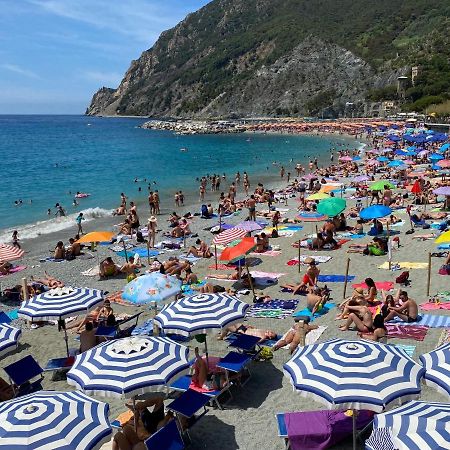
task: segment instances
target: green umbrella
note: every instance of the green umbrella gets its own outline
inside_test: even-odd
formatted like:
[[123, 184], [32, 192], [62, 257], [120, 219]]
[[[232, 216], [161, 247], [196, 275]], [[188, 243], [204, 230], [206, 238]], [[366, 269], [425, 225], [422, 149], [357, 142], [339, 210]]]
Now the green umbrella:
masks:
[[341, 198], [332, 197], [327, 199], [320, 201], [317, 207], [317, 212], [328, 216], [333, 217], [339, 214], [346, 209], [346, 200]]
[[385, 189], [386, 187], [386, 186], [390, 189], [394, 189], [396, 188], [393, 184], [388, 181], [384, 180], [380, 180], [378, 181], [373, 183], [370, 187], [371, 190], [380, 191]]

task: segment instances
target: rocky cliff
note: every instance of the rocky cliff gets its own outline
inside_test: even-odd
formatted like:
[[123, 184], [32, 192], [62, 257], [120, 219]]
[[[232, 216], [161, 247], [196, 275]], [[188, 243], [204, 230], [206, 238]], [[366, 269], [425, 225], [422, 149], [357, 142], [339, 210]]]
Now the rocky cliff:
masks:
[[[399, 75], [411, 76], [411, 65], [420, 65], [423, 69], [414, 86], [410, 84], [404, 87], [411, 90], [411, 100], [407, 94], [405, 101], [416, 102], [427, 96], [447, 95], [450, 87], [450, 76], [444, 74], [449, 63], [448, 37], [450, 6], [448, 0], [413, 0], [368, 2], [364, 0], [215, 0], [195, 13], [189, 15], [174, 28], [163, 33], [152, 48], [144, 52], [138, 60], [133, 61], [117, 89], [102, 88], [94, 96], [86, 114], [94, 115], [138, 115], [184, 117], [227, 117], [238, 116], [323, 115], [330, 117], [344, 113], [351, 103], [352, 113], [362, 114], [369, 111], [373, 100], [391, 99], [397, 95], [395, 87]], [[439, 88], [428, 89], [437, 79], [441, 82]]]

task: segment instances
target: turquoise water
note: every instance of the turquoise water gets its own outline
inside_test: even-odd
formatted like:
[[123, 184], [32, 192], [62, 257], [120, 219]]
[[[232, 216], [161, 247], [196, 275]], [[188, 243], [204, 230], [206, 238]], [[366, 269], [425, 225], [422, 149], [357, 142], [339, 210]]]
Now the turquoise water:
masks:
[[[134, 183], [134, 178], [151, 180], [153, 189], [159, 189], [163, 199], [167, 194], [172, 198], [175, 191], [182, 189], [187, 195], [187, 202], [197, 200], [198, 184], [194, 178], [210, 173], [225, 173], [231, 177], [238, 170], [248, 172], [253, 185], [259, 180], [251, 174], [276, 174], [280, 169], [271, 162], [281, 162], [292, 168], [297, 161], [305, 163], [310, 155], [328, 159], [330, 149], [338, 143], [349, 142], [337, 137], [325, 138], [310, 136], [274, 135], [227, 135], [183, 136], [164, 131], [143, 130], [138, 127], [145, 119], [121, 118], [100, 118], [80, 116], [0, 116], [0, 158], [2, 162], [2, 171], [0, 195], [0, 230], [40, 222], [41, 233], [46, 226], [50, 230], [56, 226], [54, 222], [55, 204], [59, 201], [70, 215], [79, 210], [102, 207], [91, 214], [103, 215], [104, 210], [119, 206], [121, 191], [136, 201], [144, 201], [147, 193], [147, 183]], [[80, 200], [78, 209], [72, 206], [73, 196], [77, 191], [91, 193], [90, 197]], [[14, 206], [14, 200], [22, 200], [22, 206]], [[52, 208], [52, 216], [47, 215], [47, 208]], [[221, 186], [228, 187], [230, 179]], [[187, 148], [188, 152], [181, 152], [180, 148]], [[140, 185], [143, 192], [137, 192]], [[5, 239], [0, 233], [0, 241]], [[28, 232], [25, 227], [22, 234]]]

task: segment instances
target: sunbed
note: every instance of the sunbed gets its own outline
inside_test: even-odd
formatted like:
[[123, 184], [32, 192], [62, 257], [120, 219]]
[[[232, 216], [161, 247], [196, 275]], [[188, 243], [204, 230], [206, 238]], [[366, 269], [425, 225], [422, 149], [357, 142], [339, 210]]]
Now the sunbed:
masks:
[[14, 391], [14, 396], [18, 397], [42, 390], [43, 370], [32, 356], [28, 355], [20, 360], [13, 363], [3, 368], [10, 379], [11, 385]]
[[224, 369], [227, 377], [227, 382], [229, 382], [229, 373], [231, 372], [233, 376], [232, 378], [239, 380], [239, 384], [243, 385], [251, 378], [251, 373], [249, 367], [250, 364], [253, 359], [253, 356], [247, 353], [240, 353], [231, 351], [217, 363], [217, 367]]
[[113, 339], [131, 336], [132, 331], [136, 328], [141, 312], [140, 312], [120, 321], [118, 321], [115, 326], [99, 326], [96, 331], [96, 336], [105, 338], [109, 339]]
[[151, 436], [145, 441], [146, 448], [149, 450], [181, 450], [185, 448], [185, 446], [182, 437], [175, 420], [170, 420], [166, 425]]

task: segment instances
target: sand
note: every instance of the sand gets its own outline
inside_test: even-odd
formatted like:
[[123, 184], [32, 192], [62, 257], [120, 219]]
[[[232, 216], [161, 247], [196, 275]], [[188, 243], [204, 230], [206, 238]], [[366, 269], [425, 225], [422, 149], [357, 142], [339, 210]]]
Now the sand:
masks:
[[[192, 449], [284, 449], [284, 441], [277, 436], [276, 412], [323, 409], [322, 405], [301, 396], [293, 391], [289, 381], [283, 374], [282, 366], [290, 357], [289, 352], [281, 348], [270, 362], [254, 362], [251, 367], [252, 379], [242, 388], [233, 388], [233, 399], [226, 404], [223, 411], [210, 408], [208, 414], [191, 429]], [[69, 285], [97, 288], [113, 292], [123, 287], [126, 282], [123, 278], [100, 280], [95, 277], [86, 277], [80, 274], [107, 256], [113, 256], [115, 261], [124, 262], [123, 258], [117, 257], [106, 247], [100, 246], [90, 259], [78, 259], [61, 263], [39, 262], [40, 258], [48, 255], [57, 240], [66, 240], [75, 233], [75, 224], [73, 229], [22, 242], [26, 255], [20, 263], [28, 266], [26, 270], [0, 279], [3, 288], [19, 283], [22, 277], [41, 276], [45, 270]], [[56, 326], [46, 326], [32, 331], [22, 320], [14, 322], [24, 329], [18, 350], [1, 360], [2, 367], [31, 353], [43, 367], [49, 358], [65, 355], [65, 347], [62, 333], [58, 333]], [[388, 259], [384, 256], [376, 257], [359, 254], [347, 254], [349, 242], [339, 250], [319, 253], [332, 256], [332, 260], [319, 266], [322, 274], [344, 274], [347, 257], [351, 259], [349, 273], [356, 277], [354, 282], [362, 282], [368, 275], [376, 281], [393, 281], [401, 273], [377, 268]], [[271, 240], [272, 244], [281, 246], [282, 254], [275, 257], [261, 257], [261, 264], [254, 269], [269, 272], [283, 272], [280, 283], [293, 283], [299, 280], [298, 266], [289, 266], [285, 263], [299, 254], [291, 244], [312, 231], [315, 225], [309, 223], [292, 237], [282, 237]], [[393, 259], [400, 261], [427, 262], [428, 251], [436, 251], [432, 240], [421, 242], [404, 233], [409, 227], [408, 222], [400, 230], [400, 248], [393, 253]], [[426, 291], [427, 269], [410, 270], [411, 285], [407, 289], [409, 295], [420, 303], [427, 301]], [[335, 337], [356, 338], [356, 332], [341, 332], [335, 319], [336, 311], [332, 311], [316, 320], [315, 324], [329, 326], [319, 341]], [[413, 356], [417, 361], [419, 355], [436, 347], [442, 329], [430, 329], [423, 342], [390, 339], [388, 343], [413, 344], [417, 346]], [[292, 325], [292, 318], [282, 320], [249, 318], [248, 323], [263, 329], [272, 329], [281, 335]], [[442, 258], [432, 258], [431, 293], [449, 289], [450, 277], [437, 274]], [[218, 221], [195, 218], [190, 228], [209, 243], [212, 238], [211, 233], [203, 229], [214, 224]], [[84, 224], [87, 231], [111, 229], [121, 218], [106, 218]], [[147, 307], [126, 307], [113, 304], [114, 312], [131, 314], [142, 310], [141, 322], [152, 316], [153, 312]], [[45, 375], [44, 388], [54, 390], [71, 390], [65, 380], [52, 381], [50, 373]], [[210, 354], [222, 356], [227, 353], [226, 344], [211, 337], [209, 341]], [[279, 285], [272, 285], [258, 290], [277, 298], [288, 299], [293, 297], [289, 294], [280, 292]], [[215, 272], [207, 268], [214, 260], [200, 260], [193, 268], [201, 279], [207, 273]], [[111, 406], [110, 415], [111, 420], [124, 410], [123, 401], [119, 399], [106, 399]], [[444, 401], [436, 391], [424, 386], [420, 399], [430, 401]], [[329, 283], [334, 302], [342, 301], [344, 283]], [[290, 209], [284, 217], [294, 217], [297, 205], [295, 198], [289, 198], [287, 206], [279, 205]], [[246, 210], [225, 220], [229, 223], [236, 223], [246, 219]], [[351, 439], [334, 448], [351, 449]], [[298, 310], [305, 308], [305, 297], [299, 296]], [[180, 250], [161, 255], [161, 259], [180, 254]], [[159, 226], [165, 228], [165, 217], [159, 216]], [[77, 347], [72, 333], [69, 342], [70, 347]], [[141, 222], [148, 214], [141, 205]], [[252, 296], [241, 296], [242, 300], [252, 303]], [[450, 314], [448, 311], [433, 311], [428, 314]], [[368, 242], [370, 237], [354, 241], [360, 244]], [[399, 216], [406, 220], [406, 212], [398, 212]], [[5, 305], [1, 309], [10, 310], [14, 305]], [[213, 282], [229, 286], [229, 282]], [[196, 240], [188, 239], [187, 246]], [[303, 252], [314, 256], [314, 251]], [[352, 293], [350, 284], [346, 293]], [[349, 200], [348, 205], [354, 204], [354, 200]], [[181, 208], [184, 212], [192, 208]]]

